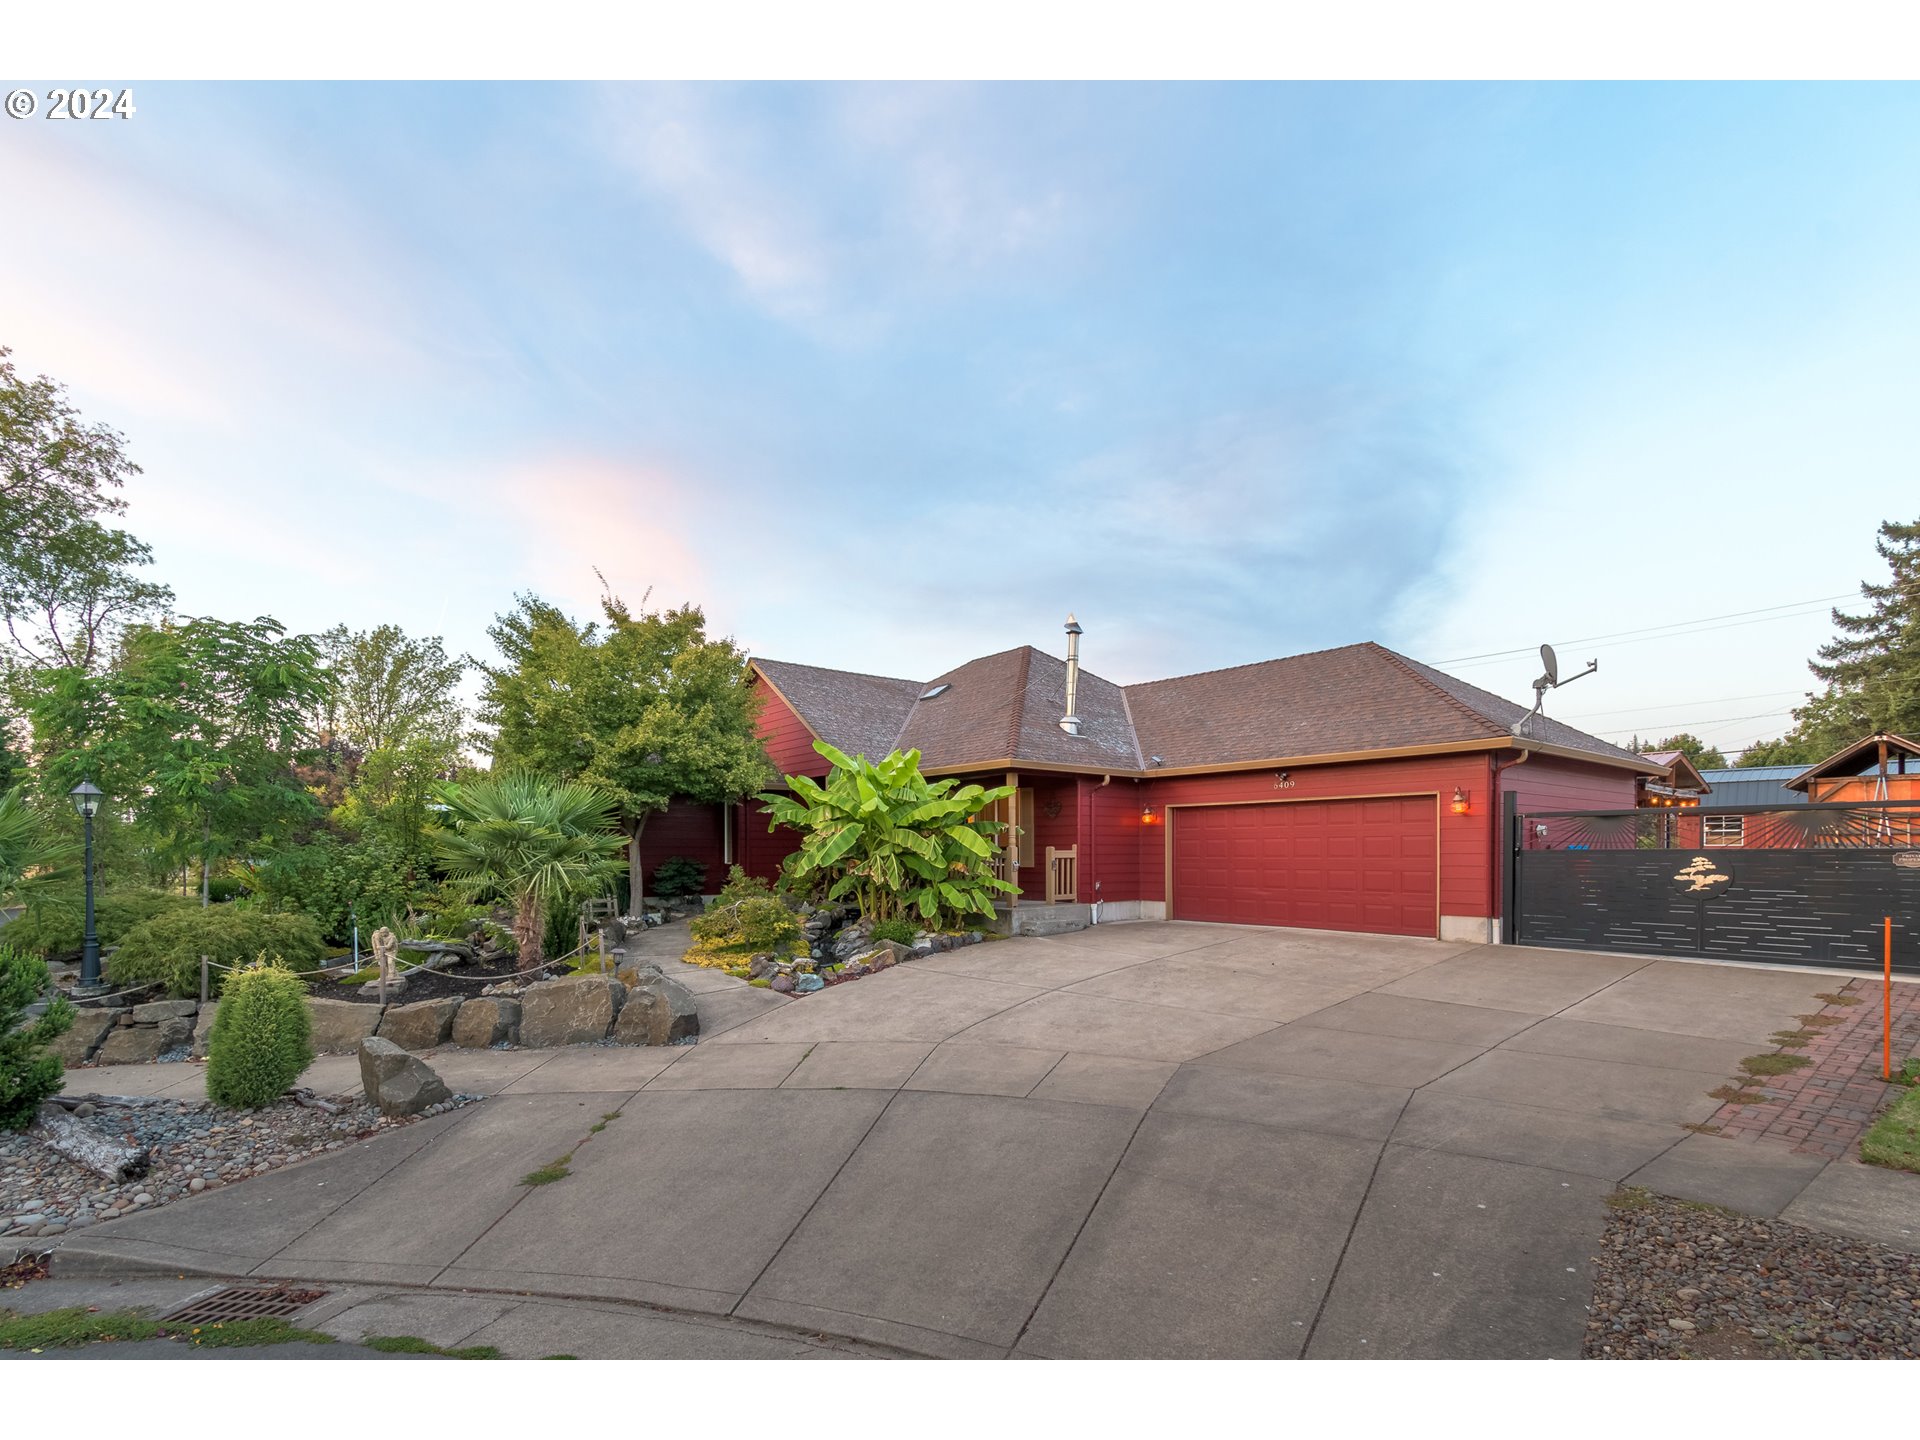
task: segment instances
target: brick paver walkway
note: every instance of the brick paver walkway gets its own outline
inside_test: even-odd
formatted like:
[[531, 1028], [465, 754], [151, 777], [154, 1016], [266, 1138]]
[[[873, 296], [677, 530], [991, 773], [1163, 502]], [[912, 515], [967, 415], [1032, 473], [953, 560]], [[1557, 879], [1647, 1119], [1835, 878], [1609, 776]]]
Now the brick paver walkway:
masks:
[[[1830, 992], [1858, 998], [1858, 1004], [1827, 1004], [1818, 1015], [1834, 1023], [1808, 1026], [1815, 1036], [1800, 1046], [1783, 1047], [1787, 1053], [1802, 1054], [1813, 1063], [1790, 1074], [1748, 1082], [1747, 1087], [1769, 1097], [1759, 1104], [1726, 1104], [1708, 1122], [1727, 1138], [1781, 1140], [1800, 1152], [1838, 1159], [1854, 1154], [1859, 1139], [1895, 1089], [1882, 1081], [1882, 982], [1854, 978]], [[1896, 981], [1892, 989], [1894, 1069], [1920, 1050], [1920, 984]]]

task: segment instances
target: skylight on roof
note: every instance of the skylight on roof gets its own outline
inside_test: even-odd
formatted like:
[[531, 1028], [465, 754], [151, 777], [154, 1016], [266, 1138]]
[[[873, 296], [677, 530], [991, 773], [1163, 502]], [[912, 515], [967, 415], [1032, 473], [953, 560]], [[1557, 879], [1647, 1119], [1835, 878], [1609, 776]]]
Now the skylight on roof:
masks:
[[923, 693], [919, 699], [924, 700], [929, 700], [943, 694], [951, 688], [950, 684], [943, 683], [932, 687]]

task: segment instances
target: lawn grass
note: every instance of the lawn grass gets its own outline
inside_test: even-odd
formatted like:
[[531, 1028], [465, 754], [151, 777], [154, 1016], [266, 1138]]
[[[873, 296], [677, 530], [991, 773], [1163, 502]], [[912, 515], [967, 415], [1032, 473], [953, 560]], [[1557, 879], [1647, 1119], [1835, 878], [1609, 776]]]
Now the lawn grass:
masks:
[[1910, 1090], [1876, 1120], [1861, 1141], [1861, 1158], [1868, 1163], [1920, 1173], [1920, 1089]]
[[368, 1336], [363, 1343], [370, 1349], [387, 1353], [434, 1355], [467, 1360], [500, 1359], [500, 1351], [494, 1346], [475, 1346], [459, 1348], [444, 1347], [414, 1336]]
[[298, 1328], [279, 1318], [259, 1318], [193, 1327], [164, 1325], [135, 1311], [92, 1312], [84, 1307], [70, 1307], [27, 1316], [0, 1310], [0, 1350], [37, 1350], [78, 1347], [96, 1343], [172, 1338], [211, 1348], [248, 1348], [302, 1341], [319, 1344], [334, 1344], [334, 1337], [325, 1333]]
[[193, 1327], [189, 1330], [171, 1332], [178, 1338], [188, 1339], [195, 1345], [212, 1348], [248, 1348], [297, 1342], [324, 1344], [336, 1343], [336, 1337], [322, 1332], [299, 1328], [278, 1317], [261, 1317]]
[[0, 1311], [0, 1350], [36, 1350], [78, 1347], [98, 1342], [147, 1340], [163, 1334], [162, 1326], [134, 1311], [91, 1312], [84, 1307], [71, 1307], [22, 1316], [10, 1310]]

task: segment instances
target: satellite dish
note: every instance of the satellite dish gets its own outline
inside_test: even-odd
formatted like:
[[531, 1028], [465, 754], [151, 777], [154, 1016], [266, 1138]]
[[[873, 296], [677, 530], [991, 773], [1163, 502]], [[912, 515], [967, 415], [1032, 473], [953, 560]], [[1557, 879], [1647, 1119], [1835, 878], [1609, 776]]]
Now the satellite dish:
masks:
[[[1532, 684], [1536, 697], [1532, 714], [1539, 714], [1542, 710], [1545, 692], [1562, 684], [1569, 683], [1597, 670], [1597, 661], [1590, 660], [1584, 670], [1569, 677], [1565, 683], [1561, 679], [1556, 655], [1551, 644], [1543, 644], [1539, 650], [1545, 672]], [[1529, 716], [1516, 723], [1514, 727], [1515, 733], [1523, 733]]]

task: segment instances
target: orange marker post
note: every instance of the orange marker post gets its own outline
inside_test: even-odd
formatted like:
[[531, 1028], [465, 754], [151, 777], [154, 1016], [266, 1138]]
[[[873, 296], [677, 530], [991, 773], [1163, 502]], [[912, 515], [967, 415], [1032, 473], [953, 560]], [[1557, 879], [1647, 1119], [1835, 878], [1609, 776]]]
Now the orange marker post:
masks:
[[1891, 916], [1884, 918], [1883, 972], [1883, 1078], [1891, 1082]]

